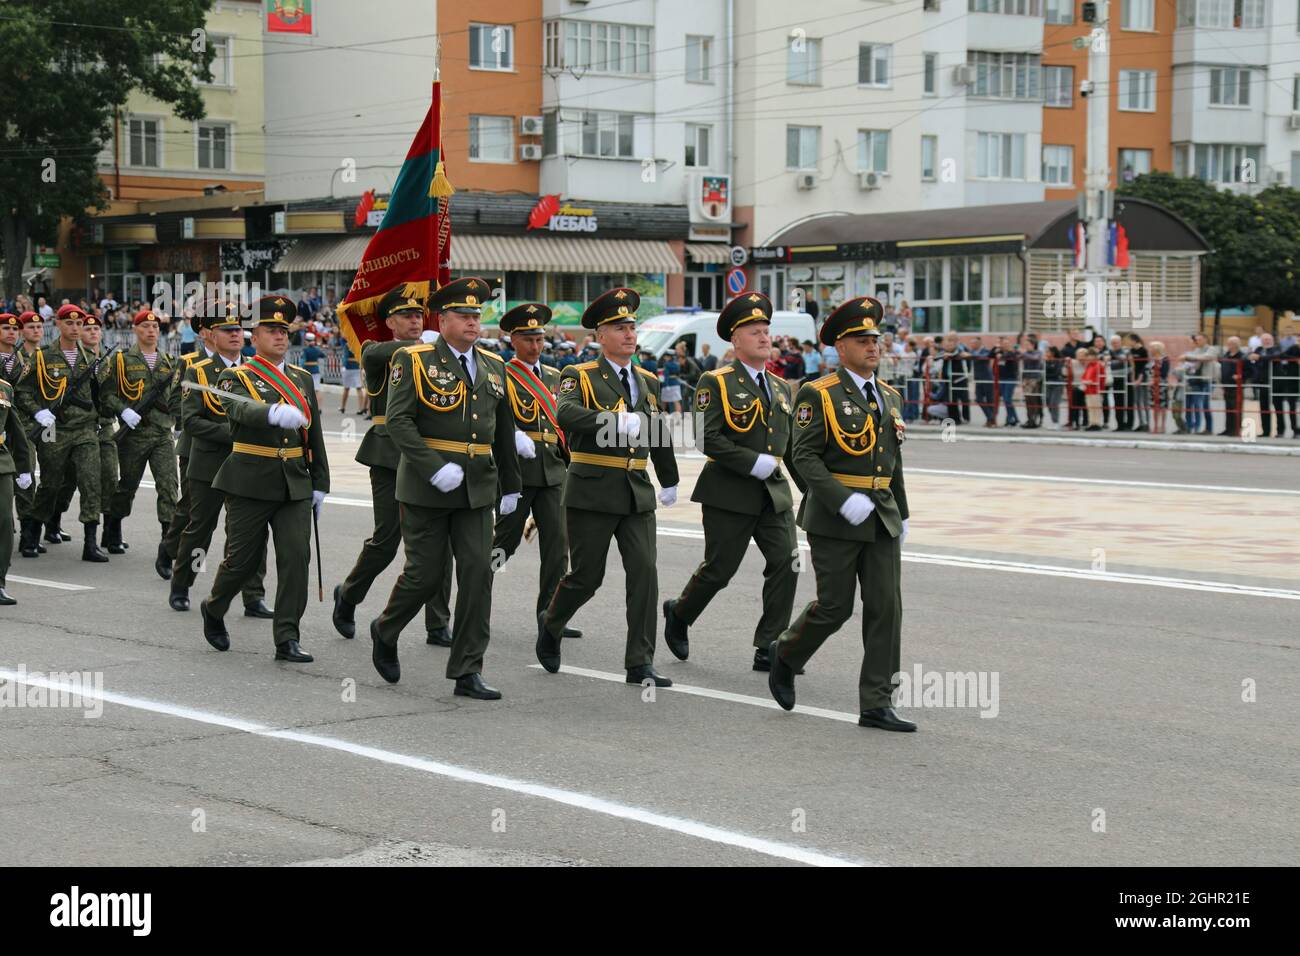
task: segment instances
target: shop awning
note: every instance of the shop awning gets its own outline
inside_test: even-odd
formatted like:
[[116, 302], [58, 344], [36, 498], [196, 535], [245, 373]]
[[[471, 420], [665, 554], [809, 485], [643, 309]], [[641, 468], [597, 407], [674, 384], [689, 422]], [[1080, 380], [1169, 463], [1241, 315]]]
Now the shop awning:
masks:
[[370, 239], [368, 235], [321, 238], [304, 238], [297, 240], [293, 247], [273, 266], [275, 272], [353, 271], [357, 269]]
[[490, 272], [507, 271], [577, 273], [612, 273], [633, 272], [679, 274], [684, 270], [682, 264], [667, 241], [608, 239], [572, 239], [543, 236], [456, 235], [454, 222], [450, 265], [453, 270]]
[[703, 264], [730, 265], [730, 247], [724, 243], [687, 243], [686, 252], [694, 263]]

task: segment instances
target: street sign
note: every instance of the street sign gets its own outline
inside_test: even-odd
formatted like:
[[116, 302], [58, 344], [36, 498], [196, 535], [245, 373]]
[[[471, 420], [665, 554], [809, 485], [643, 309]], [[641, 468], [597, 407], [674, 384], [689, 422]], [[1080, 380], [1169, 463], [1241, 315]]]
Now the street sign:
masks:
[[37, 268], [59, 268], [61, 265], [61, 256], [57, 253], [52, 253], [36, 252], [33, 257], [33, 265]]
[[738, 295], [743, 292], [746, 286], [746, 277], [743, 269], [735, 268], [729, 271], [726, 280], [728, 291], [733, 296]]
[[748, 262], [748, 252], [746, 248], [742, 246], [737, 245], [730, 248], [730, 262], [733, 267], [742, 267]]

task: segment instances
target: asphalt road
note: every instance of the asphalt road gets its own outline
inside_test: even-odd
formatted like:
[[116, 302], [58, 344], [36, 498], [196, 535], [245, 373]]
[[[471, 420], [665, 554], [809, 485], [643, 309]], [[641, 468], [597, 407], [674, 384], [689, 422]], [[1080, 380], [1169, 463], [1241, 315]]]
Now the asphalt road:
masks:
[[[485, 677], [506, 695], [494, 704], [456, 698], [442, 675], [446, 650], [425, 645], [418, 620], [401, 641], [402, 682], [389, 687], [372, 671], [368, 640], [344, 641], [313, 594], [302, 628], [314, 665], [274, 663], [269, 623], [230, 615], [233, 650], [219, 655], [203, 641], [198, 613], [175, 614], [153, 569], [153, 491], [144, 488], [126, 528], [132, 551], [104, 566], [80, 563], [77, 543], [54, 546], [39, 560], [14, 559], [10, 589], [21, 604], [0, 610], [0, 671], [28, 695], [52, 671], [102, 674], [102, 716], [67, 707], [0, 707], [0, 859], [37, 864], [740, 864], [1291, 864], [1298, 854], [1294, 790], [1299, 782], [1300, 487], [1294, 458], [918, 441], [906, 447], [913, 527], [905, 550], [903, 669], [996, 676], [997, 696], [974, 706], [909, 706], [920, 732], [902, 736], [856, 727], [856, 678], [861, 656], [859, 616], [828, 642], [797, 683], [801, 710], [787, 715], [770, 702], [764, 676], [749, 669], [762, 563], [752, 549], [738, 577], [693, 629], [690, 661], [677, 663], [662, 645], [655, 664], [679, 684], [652, 696], [622, 682], [623, 569], [612, 556], [603, 589], [574, 621], [587, 636], [564, 644], [565, 671], [548, 676], [533, 658], [536, 547], [524, 547], [497, 578]], [[345, 574], [371, 525], [362, 472], [337, 436], [330, 446], [337, 486], [323, 513], [325, 595]], [[659, 512], [660, 596], [676, 594], [703, 553], [696, 510], [688, 502]], [[399, 569], [379, 579], [357, 620], [377, 614]], [[814, 594], [810, 573], [801, 580], [797, 608]]]

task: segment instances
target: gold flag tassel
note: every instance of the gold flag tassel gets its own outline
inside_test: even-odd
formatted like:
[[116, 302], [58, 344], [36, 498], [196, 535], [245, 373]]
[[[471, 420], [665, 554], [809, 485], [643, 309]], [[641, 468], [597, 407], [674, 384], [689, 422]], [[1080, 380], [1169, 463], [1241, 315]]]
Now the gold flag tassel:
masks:
[[454, 194], [455, 190], [446, 175], [444, 162], [440, 159], [436, 164], [435, 173], [430, 186], [428, 194], [430, 198], [438, 198], [449, 197]]

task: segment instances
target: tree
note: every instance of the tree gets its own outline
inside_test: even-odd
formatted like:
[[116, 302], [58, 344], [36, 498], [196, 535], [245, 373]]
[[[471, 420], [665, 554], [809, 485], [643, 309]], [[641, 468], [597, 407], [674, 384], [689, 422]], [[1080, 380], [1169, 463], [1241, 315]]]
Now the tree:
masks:
[[195, 80], [210, 81], [213, 54], [205, 32], [206, 17], [215, 0], [9, 0], [0, 7], [0, 253], [5, 259], [0, 288], [9, 299], [21, 291], [21, 273], [29, 240], [53, 244], [62, 218], [84, 219], [88, 211], [104, 209], [109, 195], [97, 172], [97, 156], [112, 136], [112, 117], [136, 89], [171, 107], [178, 117], [192, 121], [204, 116], [204, 103]]

